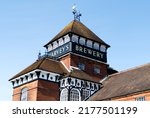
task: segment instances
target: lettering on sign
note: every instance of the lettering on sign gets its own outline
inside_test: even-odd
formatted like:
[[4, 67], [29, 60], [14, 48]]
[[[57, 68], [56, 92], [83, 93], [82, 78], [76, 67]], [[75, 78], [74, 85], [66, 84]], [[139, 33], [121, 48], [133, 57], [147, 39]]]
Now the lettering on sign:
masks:
[[95, 51], [91, 49], [86, 48], [81, 46], [75, 45], [75, 50], [79, 52], [81, 52], [85, 54], [91, 55], [95, 57], [102, 58], [104, 58], [104, 54], [101, 53], [97, 51]]
[[53, 50], [48, 53], [49, 56], [56, 57], [61, 56], [67, 52], [69, 52], [70, 48], [69, 42], [68, 44], [66, 44]]
[[78, 45], [80, 44], [73, 43], [72, 46], [72, 50], [73, 52], [84, 56], [89, 57], [93, 59], [95, 59], [106, 62], [106, 53], [104, 53], [94, 49], [86, 47], [87, 46]]
[[69, 52], [71, 52], [82, 55], [83, 56], [84, 56], [94, 59], [105, 62], [107, 61], [106, 57], [106, 53], [90, 48], [76, 43], [70, 42], [68, 43], [67, 43], [49, 52], [48, 51], [48, 55], [52, 57], [56, 57], [56, 58], [61, 56]]

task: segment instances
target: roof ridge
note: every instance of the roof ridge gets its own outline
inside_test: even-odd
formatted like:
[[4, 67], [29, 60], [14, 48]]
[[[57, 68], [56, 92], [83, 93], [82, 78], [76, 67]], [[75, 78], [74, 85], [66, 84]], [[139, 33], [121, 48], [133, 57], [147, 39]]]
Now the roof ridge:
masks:
[[115, 73], [111, 75], [107, 76], [110, 77], [115, 76], [120, 74], [125, 73], [129, 71], [130, 71], [141, 68], [145, 66], [146, 66], [150, 65], [150, 63], [145, 63], [147, 64], [143, 64], [135, 67], [132, 67], [128, 69], [121, 71], [117, 73]]
[[72, 32], [74, 25], [76, 21], [74, 20], [72, 21], [71, 32]]
[[42, 58], [40, 63], [38, 64], [36, 68], [40, 69], [40, 67], [46, 58]]

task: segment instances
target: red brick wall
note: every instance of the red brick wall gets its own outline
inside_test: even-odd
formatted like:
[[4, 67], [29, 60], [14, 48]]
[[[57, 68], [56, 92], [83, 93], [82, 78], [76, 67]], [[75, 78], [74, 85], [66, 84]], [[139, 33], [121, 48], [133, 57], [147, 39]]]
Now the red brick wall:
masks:
[[[107, 75], [107, 65], [96, 61], [81, 57], [75, 55], [71, 55], [71, 66], [78, 67], [78, 63], [80, 62], [85, 64], [85, 72], [92, 76], [93, 78], [97, 78], [102, 79]], [[99, 67], [100, 69], [100, 74], [95, 74], [94, 71], [94, 67], [95, 65]]]
[[13, 89], [13, 95], [12, 100], [15, 101], [20, 101], [21, 94], [21, 90], [25, 87], [29, 88], [28, 89], [28, 100], [31, 101], [36, 101], [37, 99], [37, 89], [38, 81], [37, 80], [32, 82], [31, 82], [23, 85], [19, 87]]
[[[85, 64], [85, 72], [92, 76], [93, 78], [94, 80], [94, 78], [99, 79], [103, 79], [107, 74], [107, 65], [103, 63], [96, 61], [81, 57], [76, 55], [70, 54], [69, 54], [66, 56], [61, 58], [60, 61], [61, 61], [65, 64], [68, 69], [70, 69], [70, 66], [78, 67], [78, 63], [80, 62]], [[95, 74], [94, 71], [94, 67], [95, 65], [99, 66], [101, 72], [99, 73], [101, 74]]]
[[60, 92], [59, 94], [59, 84], [58, 83], [50, 82], [43, 80], [39, 80], [38, 84], [37, 101], [58, 101], [60, 97], [59, 96]]
[[70, 54], [67, 55], [60, 59], [61, 62], [62, 60], [63, 64], [65, 64], [65, 66], [69, 69], [70, 69], [70, 65], [71, 61]]
[[59, 100], [59, 84], [57, 83], [55, 83], [43, 80], [37, 80], [32, 82], [31, 82], [23, 85], [14, 89], [13, 90], [13, 101], [20, 101], [21, 94], [21, 90], [25, 87], [29, 88], [28, 89], [28, 101], [52, 101]]

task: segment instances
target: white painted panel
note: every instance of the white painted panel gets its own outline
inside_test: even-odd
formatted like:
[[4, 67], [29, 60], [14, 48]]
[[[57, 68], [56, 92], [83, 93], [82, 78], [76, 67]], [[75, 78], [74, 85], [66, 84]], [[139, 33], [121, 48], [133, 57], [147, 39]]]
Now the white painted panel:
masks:
[[75, 86], [75, 79], [73, 78], [71, 78], [71, 85], [74, 86]]
[[93, 48], [92, 45], [93, 42], [91, 40], [87, 40], [87, 47]]
[[48, 46], [48, 51], [51, 51], [53, 49], [51, 44], [49, 45]]
[[99, 50], [99, 44], [95, 42], [94, 45], [94, 49]]
[[105, 45], [101, 45], [100, 50], [100, 51], [105, 52], [106, 52], [106, 46]]
[[59, 46], [60, 46], [64, 44], [64, 42], [63, 38], [61, 38], [57, 41], [59, 41]]
[[79, 42], [79, 44], [84, 45], [85, 45], [85, 38], [80, 37]]
[[65, 35], [67, 36], [64, 36], [64, 43], [66, 43], [70, 41], [70, 39], [69, 35]]
[[72, 42], [74, 42], [78, 43], [78, 36], [77, 35], [73, 35], [72, 38]]

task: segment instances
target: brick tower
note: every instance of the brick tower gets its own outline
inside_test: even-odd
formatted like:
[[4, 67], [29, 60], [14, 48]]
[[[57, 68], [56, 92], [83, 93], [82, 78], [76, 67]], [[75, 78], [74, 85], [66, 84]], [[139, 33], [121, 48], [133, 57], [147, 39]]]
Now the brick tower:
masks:
[[49, 42], [44, 46], [47, 50], [47, 53], [45, 55], [39, 56], [38, 60], [22, 71], [10, 79], [13, 86], [13, 101], [27, 101], [25, 100], [34, 101], [42, 101], [40, 100], [49, 101], [60, 101], [58, 100], [65, 101], [82, 101], [86, 100], [96, 92], [102, 87], [100, 81], [108, 75], [107, 52], [107, 50], [110, 46], [103, 41], [95, 34], [83, 24], [78, 20], [75, 19], [70, 23], [59, 33]]

